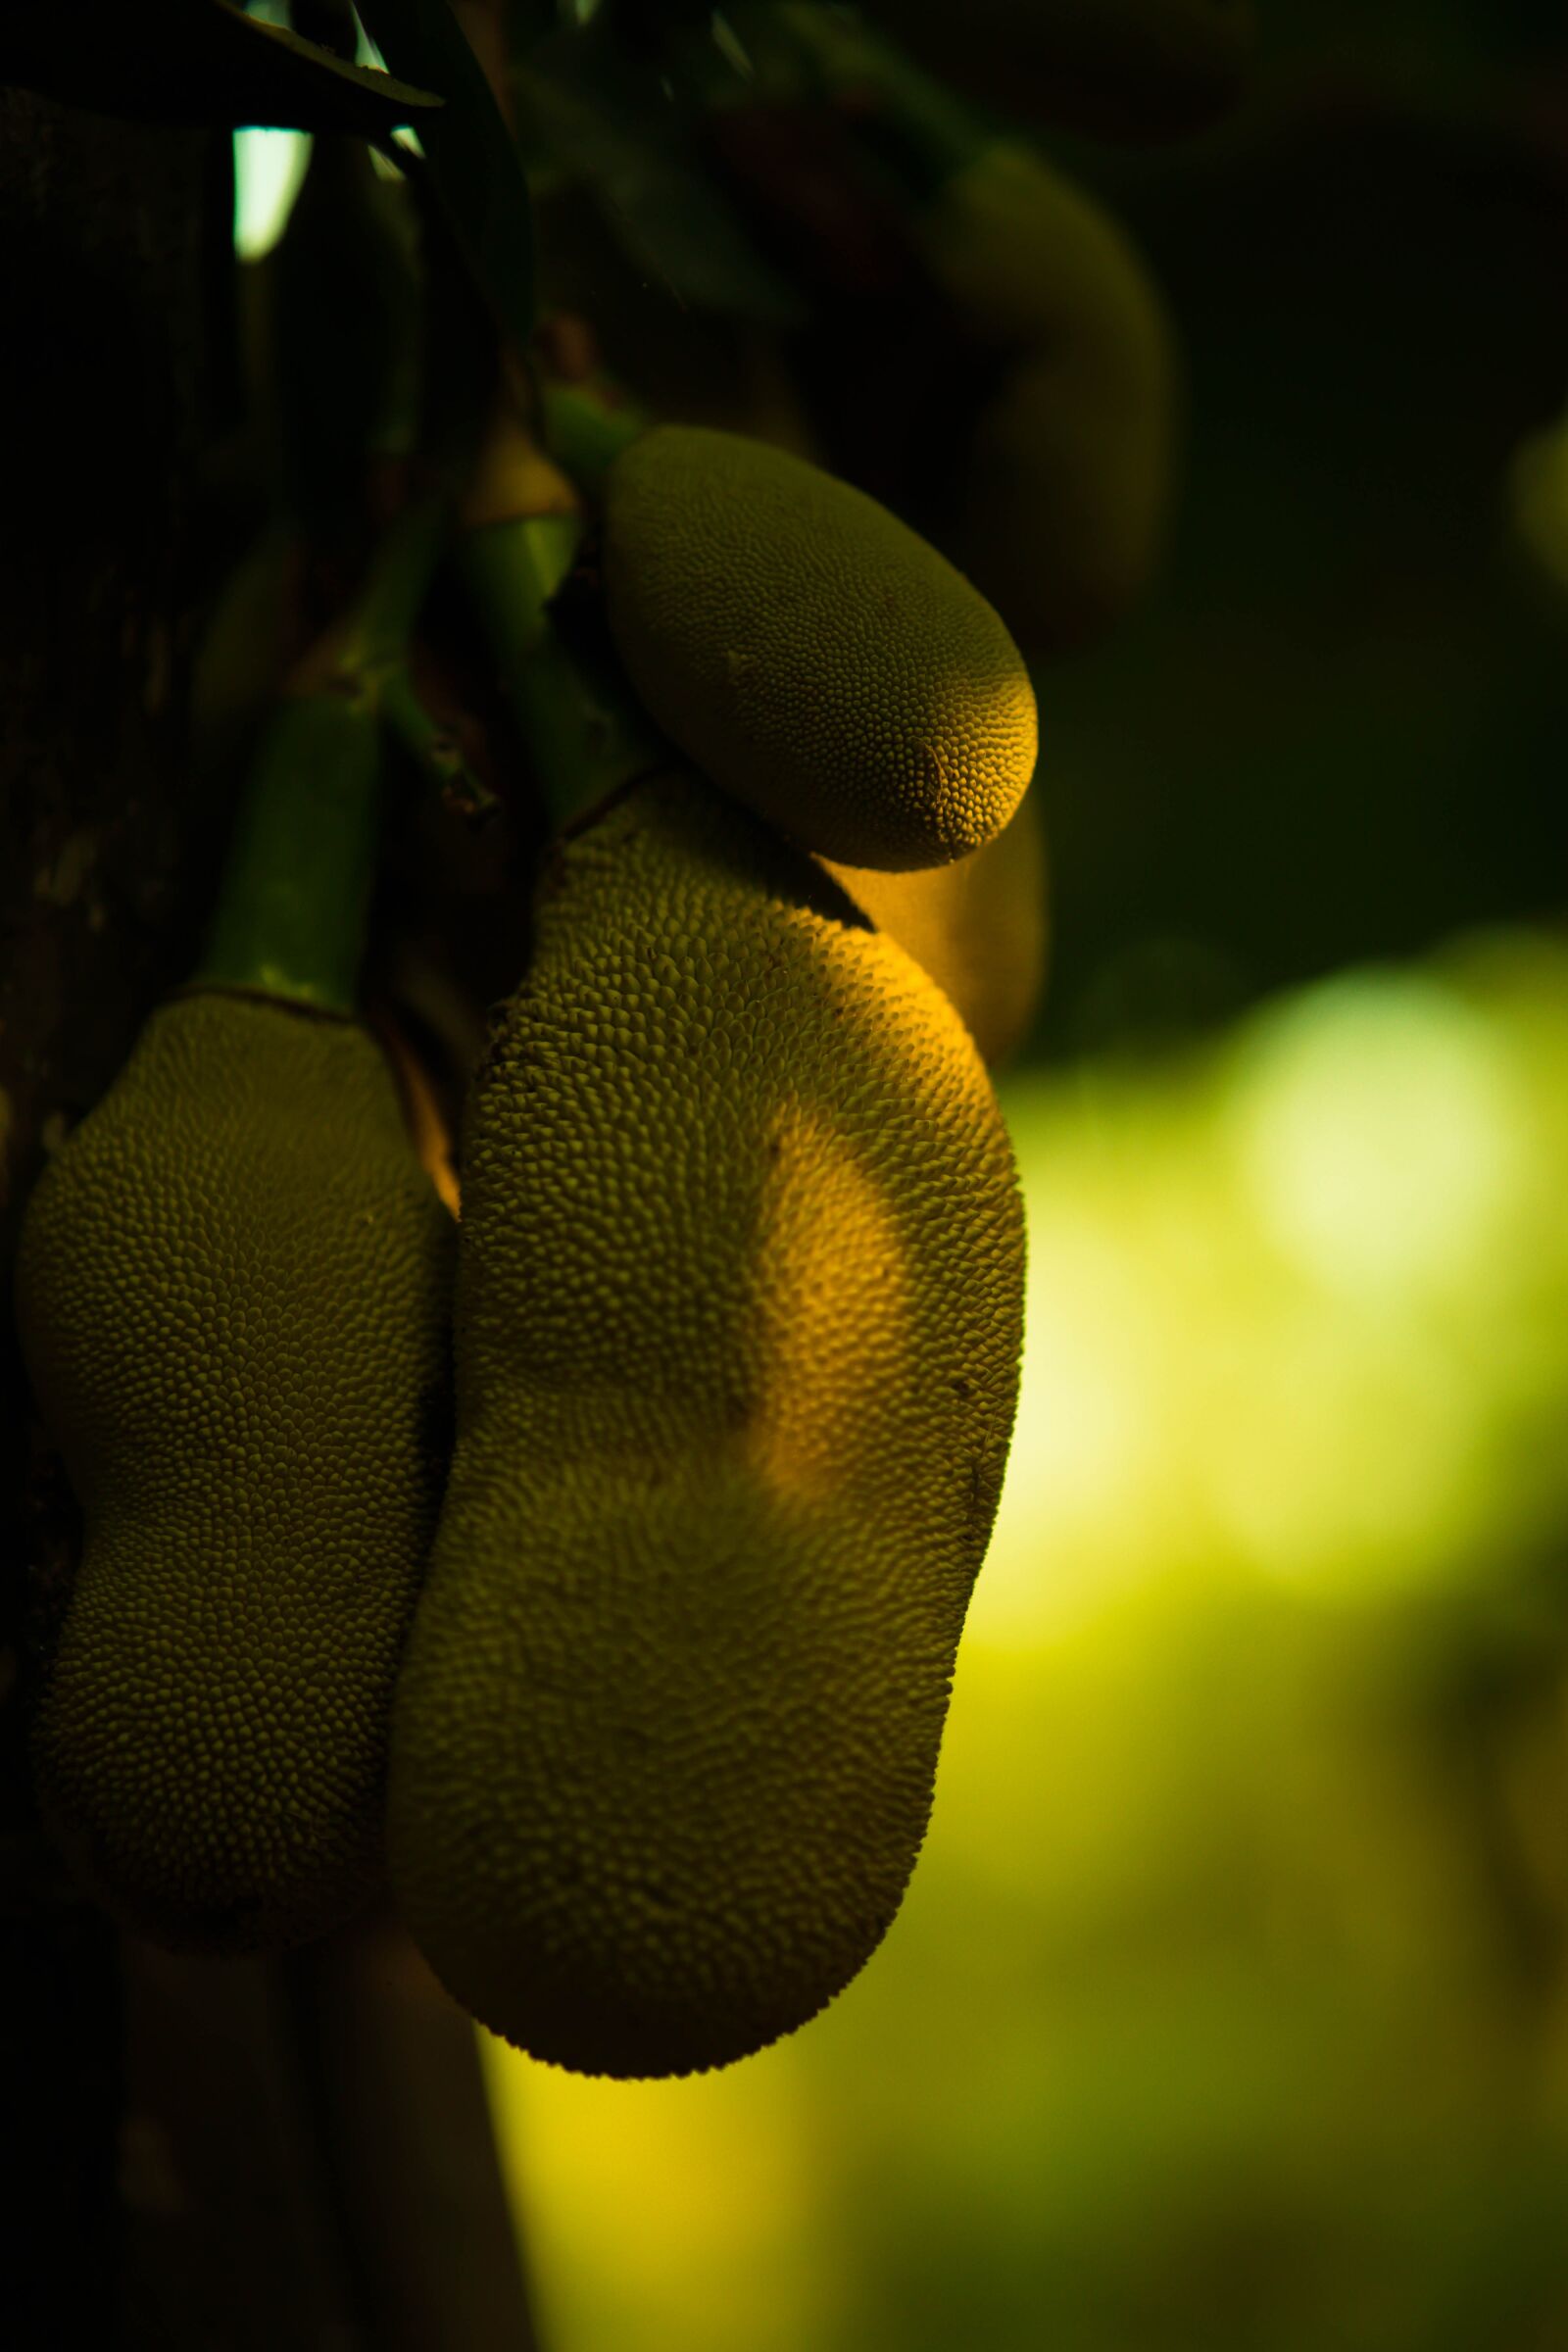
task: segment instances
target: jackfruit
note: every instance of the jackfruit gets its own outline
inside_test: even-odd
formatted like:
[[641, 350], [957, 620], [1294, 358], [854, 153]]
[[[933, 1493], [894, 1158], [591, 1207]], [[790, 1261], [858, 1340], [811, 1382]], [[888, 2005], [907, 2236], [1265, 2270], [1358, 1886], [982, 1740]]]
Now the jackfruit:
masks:
[[949, 562], [872, 499], [797, 457], [737, 435], [679, 425], [650, 430], [613, 461], [605, 480], [603, 570], [610, 631], [634, 687], [655, 721], [700, 770], [801, 846], [858, 866], [898, 869], [941, 864], [974, 850], [1005, 826], [1030, 780], [1036, 758], [1036, 711], [1028, 674], [1001, 619]]
[[265, 996], [197, 988], [155, 1010], [120, 1078], [65, 1144], [28, 1201], [17, 1272], [18, 1324], [39, 1405], [84, 1511], [85, 1547], [34, 1720], [34, 1762], [46, 1810], [86, 1879], [129, 1924], [171, 1946], [240, 1950], [304, 1939], [351, 1914], [379, 1883], [386, 1731], [394, 1670], [435, 1518], [443, 1461], [452, 1227], [407, 1140], [392, 1078], [368, 1034], [349, 1019]]
[[1044, 822], [1037, 795], [1028, 794], [1004, 831], [966, 859], [939, 868], [893, 874], [823, 861], [852, 899], [936, 981], [963, 1018], [988, 1067], [1005, 1061], [1021, 1043], [1038, 1007], [1045, 980], [1048, 926]]
[[699, 778], [668, 771], [632, 786], [562, 845], [540, 890], [535, 961], [500, 1019], [465, 1114], [463, 1232], [456, 1301], [457, 1443], [446, 1500], [395, 1699], [389, 1789], [388, 1865], [403, 1916], [447, 1988], [483, 2023], [540, 2058], [585, 2073], [659, 2077], [724, 2065], [802, 2024], [854, 1977], [892, 1921], [925, 1831], [956, 1646], [998, 1499], [1014, 1407], [1021, 1333], [1023, 1228], [1012, 1159], [990, 1084], [958, 1016], [925, 975], [821, 871]]
[[919, 239], [926, 264], [966, 335], [1002, 359], [1001, 378], [976, 419], [961, 459], [950, 541], [955, 555], [1032, 653], [1073, 643], [1110, 624], [1146, 589], [1162, 551], [1172, 487], [1178, 364], [1166, 308], [1129, 237], [1102, 208], [1026, 148], [998, 142], [945, 183], [922, 217]]

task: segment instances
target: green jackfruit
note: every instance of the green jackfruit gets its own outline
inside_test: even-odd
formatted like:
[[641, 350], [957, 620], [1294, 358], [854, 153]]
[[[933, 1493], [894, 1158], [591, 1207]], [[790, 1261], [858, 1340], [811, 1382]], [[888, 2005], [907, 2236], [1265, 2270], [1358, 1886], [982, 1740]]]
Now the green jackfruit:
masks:
[[699, 768], [801, 846], [859, 866], [898, 869], [941, 864], [971, 852], [1005, 826], [1029, 782], [1036, 759], [1036, 711], [1027, 670], [999, 616], [946, 559], [873, 500], [793, 455], [733, 434], [664, 425], [645, 434], [614, 461], [606, 477], [603, 566], [610, 629], [633, 685], [657, 723]]
[[1110, 624], [1146, 590], [1162, 551], [1172, 492], [1178, 370], [1173, 337], [1163, 301], [1128, 236], [1101, 207], [1025, 147], [996, 144], [945, 184], [923, 217], [919, 238], [927, 265], [966, 335], [1001, 359], [1000, 381], [978, 416], [961, 457], [950, 541], [954, 554], [1032, 652], [1079, 641]]
[[962, 1017], [988, 1066], [1004, 1061], [1021, 1043], [1037, 1010], [1045, 981], [1048, 933], [1046, 848], [1041, 803], [1031, 792], [1004, 832], [967, 858], [944, 867], [906, 873], [887, 873], [829, 863], [828, 869], [879, 929], [898, 942], [943, 989]]
[[923, 1838], [958, 1634], [998, 1499], [1016, 1397], [1024, 1240], [1011, 1153], [975, 1047], [940, 991], [819, 869], [696, 777], [668, 773], [634, 786], [563, 845], [540, 892], [535, 963], [501, 1019], [468, 1100], [456, 1326], [458, 1438], [452, 1476], [394, 1706], [388, 1822], [391, 1882], [408, 1925], [451, 1991], [484, 2023], [539, 2057], [587, 2073], [655, 2077], [724, 2065], [801, 2025], [856, 1975], [891, 1922]]
[[130, 1924], [174, 1946], [241, 1949], [293, 1941], [322, 1931], [357, 1909], [379, 1881], [386, 1729], [395, 1666], [435, 1518], [442, 1462], [452, 1226], [408, 1145], [391, 1077], [370, 1036], [350, 1020], [260, 996], [197, 990], [155, 1011], [123, 1072], [42, 1176], [26, 1211], [17, 1274], [18, 1322], [36, 1396], [85, 1513], [85, 1547], [34, 1722], [34, 1760], [44, 1804], [83, 1874]]

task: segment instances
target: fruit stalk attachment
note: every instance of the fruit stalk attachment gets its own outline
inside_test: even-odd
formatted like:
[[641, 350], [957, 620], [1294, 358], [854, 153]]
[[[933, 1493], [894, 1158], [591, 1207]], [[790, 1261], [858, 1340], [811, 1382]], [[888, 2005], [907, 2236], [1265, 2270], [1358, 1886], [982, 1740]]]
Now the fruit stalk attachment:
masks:
[[410, 700], [403, 653], [448, 524], [448, 503], [434, 494], [408, 507], [383, 539], [357, 606], [330, 639], [313, 651], [265, 723], [246, 780], [222, 884], [193, 985], [253, 989], [323, 1009], [352, 1013], [376, 850], [383, 723], [407, 728]]
[[668, 757], [658, 736], [615, 672], [612, 657], [565, 641], [551, 609], [574, 565], [583, 533], [576, 491], [514, 416], [498, 423], [466, 505], [472, 526], [463, 532], [456, 552], [460, 576], [526, 748], [535, 782], [557, 832], [565, 829], [599, 802]]

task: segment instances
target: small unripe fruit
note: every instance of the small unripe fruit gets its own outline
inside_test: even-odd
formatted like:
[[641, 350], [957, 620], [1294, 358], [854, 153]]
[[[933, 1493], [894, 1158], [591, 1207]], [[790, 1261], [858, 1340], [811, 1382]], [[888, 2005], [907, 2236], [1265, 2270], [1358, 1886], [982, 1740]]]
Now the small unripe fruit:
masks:
[[936, 865], [966, 855], [1004, 827], [1032, 777], [1037, 746], [1034, 695], [1022, 660], [999, 615], [943, 556], [871, 498], [799, 458], [734, 434], [663, 425], [636, 440], [610, 467], [604, 502], [604, 576], [610, 628], [633, 685], [654, 720], [701, 770], [801, 846], [853, 864], [892, 869]]

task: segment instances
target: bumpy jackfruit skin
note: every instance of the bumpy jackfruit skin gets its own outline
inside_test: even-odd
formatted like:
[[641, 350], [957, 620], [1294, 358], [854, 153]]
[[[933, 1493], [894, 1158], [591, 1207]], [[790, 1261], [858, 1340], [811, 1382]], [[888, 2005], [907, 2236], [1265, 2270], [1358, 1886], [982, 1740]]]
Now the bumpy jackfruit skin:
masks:
[[242, 993], [195, 991], [158, 1008], [112, 1090], [72, 1136], [31, 1196], [18, 1260], [18, 1322], [35, 1392], [84, 1512], [85, 1547], [34, 1720], [34, 1764], [46, 1808], [82, 1874], [130, 1925], [173, 1947], [240, 1950], [295, 1942], [354, 1912], [381, 1881], [386, 1731], [395, 1668], [436, 1515], [447, 1411], [452, 1225], [407, 1142], [393, 1082], [371, 1038], [354, 1022]]
[[1173, 481], [1178, 371], [1175, 344], [1164, 303], [1129, 237], [1101, 207], [1025, 147], [997, 143], [947, 183], [926, 213], [920, 235], [925, 261], [966, 334], [1001, 357], [1000, 382], [978, 416], [963, 457], [953, 529], [944, 538], [1032, 654], [1075, 644], [1112, 624], [1147, 589], [1163, 550]]
[[487, 2025], [541, 2059], [591, 2074], [662, 2077], [727, 2064], [802, 2024], [855, 1976], [890, 1923], [923, 1838], [958, 1631], [993, 1521], [1013, 1415], [1021, 1333], [1022, 1223], [1010, 1150], [974, 1046], [940, 990], [813, 865], [699, 779], [669, 773], [635, 788], [565, 846], [540, 902], [536, 961], [501, 1020], [468, 1101], [456, 1324], [458, 1438], [451, 1480], [396, 1698], [389, 1795], [388, 1862], [405, 1920], [451, 1992]]
[[1037, 745], [1035, 700], [1024, 663], [998, 614], [942, 555], [875, 501], [798, 457], [736, 434], [668, 424], [649, 431], [617, 458], [606, 479], [603, 576], [611, 634], [649, 713], [697, 767], [801, 846], [858, 866], [899, 869], [942, 864], [975, 850], [1006, 825], [1033, 774]]
[[1048, 952], [1047, 865], [1044, 821], [1039, 797], [1029, 794], [1003, 834], [965, 859], [938, 869], [893, 874], [829, 863], [828, 870], [876, 925], [899, 943], [944, 991], [963, 1018], [988, 1067], [1007, 1060], [1026, 1036], [1043, 995]]

